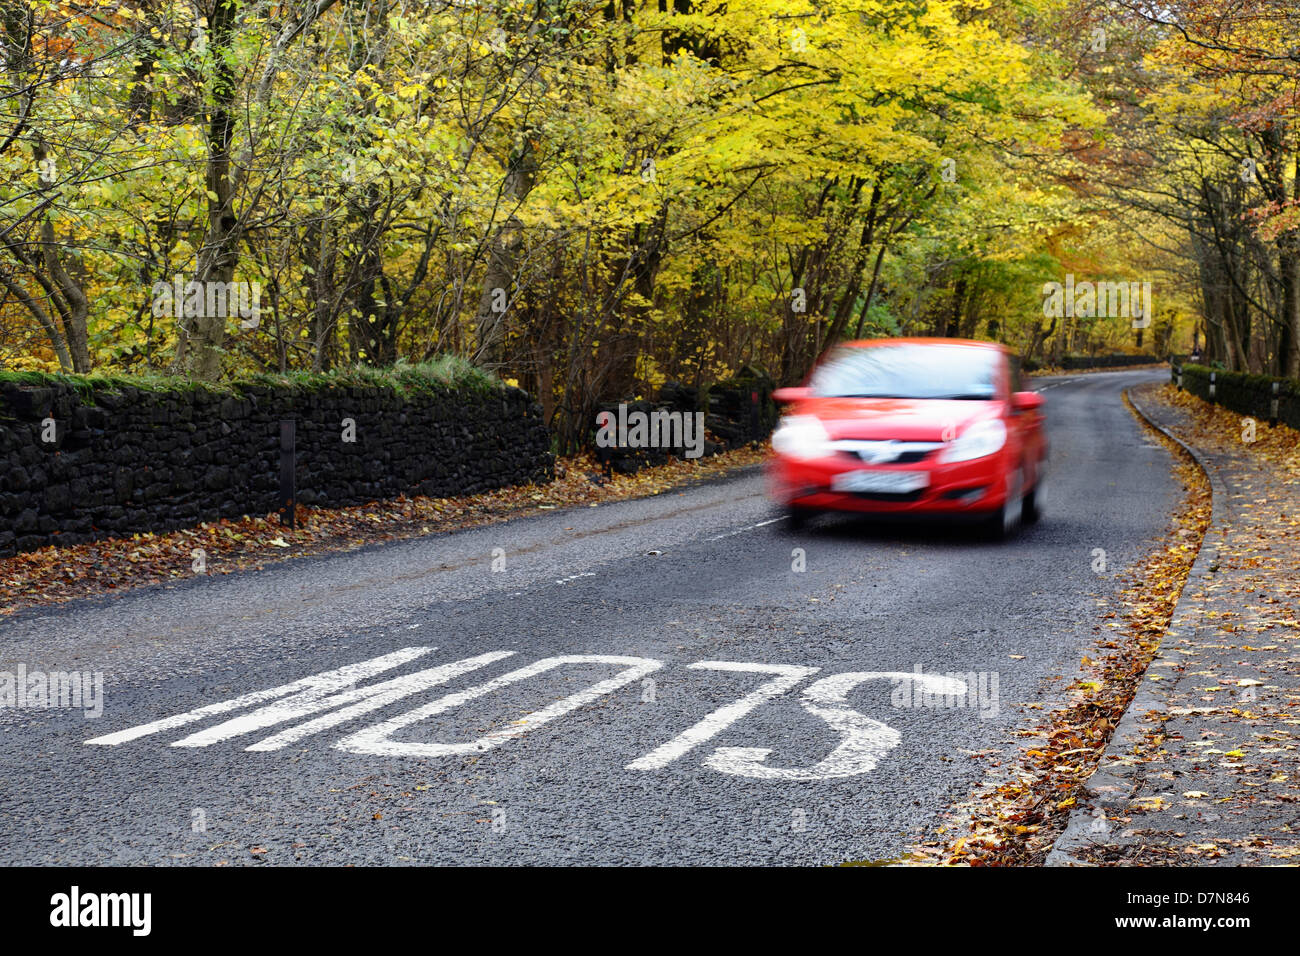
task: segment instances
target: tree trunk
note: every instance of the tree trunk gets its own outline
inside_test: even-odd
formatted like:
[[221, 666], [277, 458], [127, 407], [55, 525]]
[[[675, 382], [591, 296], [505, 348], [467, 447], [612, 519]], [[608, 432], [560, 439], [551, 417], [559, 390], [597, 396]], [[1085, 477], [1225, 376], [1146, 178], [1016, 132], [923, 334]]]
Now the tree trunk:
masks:
[[[239, 260], [240, 225], [234, 212], [230, 149], [235, 123], [233, 112], [238, 84], [229, 57], [233, 56], [234, 27], [239, 5], [238, 0], [215, 0], [209, 17], [210, 41], [214, 70], [207, 134], [206, 174], [208, 229], [204, 244], [199, 251], [195, 279], [204, 287], [213, 282], [230, 283]], [[185, 373], [196, 379], [215, 382], [220, 376], [225, 334], [226, 316], [209, 316], [205, 307], [198, 316], [178, 317], [180, 332], [173, 374]]]
[[475, 318], [477, 337], [476, 363], [492, 366], [503, 364], [506, 329], [506, 311], [513, 298], [517, 268], [516, 253], [523, 227], [513, 210], [530, 192], [535, 181], [536, 161], [530, 137], [525, 133], [522, 146], [510, 159], [502, 190], [503, 199], [512, 206], [510, 215], [497, 232], [490, 245], [482, 290]]

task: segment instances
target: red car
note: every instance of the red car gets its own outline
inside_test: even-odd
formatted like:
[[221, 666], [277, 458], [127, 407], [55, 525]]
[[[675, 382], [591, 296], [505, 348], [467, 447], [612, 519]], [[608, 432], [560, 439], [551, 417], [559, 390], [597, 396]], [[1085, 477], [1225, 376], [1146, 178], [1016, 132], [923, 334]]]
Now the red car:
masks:
[[1011, 351], [994, 343], [952, 339], [920, 338], [852, 342], [832, 349], [814, 369], [804, 387], [777, 389], [774, 398], [791, 406], [773, 433], [769, 475], [773, 494], [797, 527], [812, 513], [831, 510], [896, 515], [968, 516], [983, 521], [993, 537], [1009, 536], [1020, 522], [1039, 518], [1047, 453], [1041, 394], [1019, 390], [1019, 373]]

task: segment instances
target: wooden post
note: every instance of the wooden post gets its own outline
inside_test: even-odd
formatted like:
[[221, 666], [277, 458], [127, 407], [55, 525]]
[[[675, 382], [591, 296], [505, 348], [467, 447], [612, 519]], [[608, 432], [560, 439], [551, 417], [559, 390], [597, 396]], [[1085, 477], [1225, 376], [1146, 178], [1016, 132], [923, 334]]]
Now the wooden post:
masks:
[[296, 420], [281, 420], [280, 425], [280, 462], [279, 505], [281, 524], [296, 529]]

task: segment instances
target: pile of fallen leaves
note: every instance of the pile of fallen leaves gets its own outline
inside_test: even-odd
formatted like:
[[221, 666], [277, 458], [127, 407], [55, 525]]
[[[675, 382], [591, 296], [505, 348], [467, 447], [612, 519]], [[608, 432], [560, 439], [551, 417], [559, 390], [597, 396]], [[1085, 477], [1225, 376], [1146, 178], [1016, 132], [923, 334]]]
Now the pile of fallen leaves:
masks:
[[[1300, 517], [1296, 505], [1300, 475], [1300, 433], [1284, 425], [1272, 426], [1165, 385], [1158, 399], [1179, 409], [1197, 448], [1219, 461], [1226, 491], [1226, 532], [1215, 540], [1211, 573], [1192, 593], [1203, 627], [1179, 637], [1175, 650], [1186, 657], [1187, 667], [1171, 669], [1170, 677], [1186, 674], [1166, 709], [1144, 715], [1147, 726], [1123, 759], [1143, 766], [1141, 785], [1112, 819], [1123, 823], [1127, 840], [1111, 845], [1091, 843], [1072, 852], [1079, 861], [1099, 865], [1200, 866], [1218, 859], [1235, 866], [1282, 861], [1291, 866], [1300, 855], [1290, 806], [1300, 802], [1300, 782], [1294, 777], [1295, 727], [1300, 721], [1300, 692], [1294, 686], [1300, 583], [1295, 574]], [[1167, 783], [1194, 774], [1212, 793]]]
[[[1113, 633], [1097, 641], [1097, 655], [1081, 658], [1082, 676], [1069, 685], [1070, 704], [1050, 714], [1043, 724], [1015, 733], [1028, 743], [1012, 766], [991, 768], [1002, 782], [989, 785], [955, 810], [964, 834], [943, 842], [918, 846], [906, 862], [915, 865], [1041, 865], [1065, 827], [1080, 789], [1095, 770], [1115, 728], [1135, 694], [1167, 628], [1207, 528], [1211, 511], [1210, 487], [1204, 475], [1182, 448], [1158, 432], [1153, 433], [1180, 458], [1175, 473], [1184, 488], [1184, 502], [1170, 531], [1140, 565], [1125, 576], [1121, 611], [1105, 613], [1101, 619]], [[970, 759], [988, 758], [993, 752], [974, 753]]]
[[370, 544], [468, 528], [565, 507], [586, 506], [652, 495], [693, 482], [714, 478], [765, 460], [766, 445], [751, 445], [716, 456], [690, 461], [676, 460], [629, 475], [605, 476], [595, 459], [585, 454], [558, 461], [555, 480], [547, 484], [518, 486], [457, 498], [404, 497], [340, 509], [298, 507], [294, 530], [284, 526], [276, 515], [216, 521], [169, 533], [147, 534], [64, 547], [54, 546], [0, 560], [0, 616], [27, 607], [52, 604], [76, 598], [111, 595], [132, 587], [161, 584], [207, 574], [224, 574], [257, 568], [289, 558], [356, 549]]

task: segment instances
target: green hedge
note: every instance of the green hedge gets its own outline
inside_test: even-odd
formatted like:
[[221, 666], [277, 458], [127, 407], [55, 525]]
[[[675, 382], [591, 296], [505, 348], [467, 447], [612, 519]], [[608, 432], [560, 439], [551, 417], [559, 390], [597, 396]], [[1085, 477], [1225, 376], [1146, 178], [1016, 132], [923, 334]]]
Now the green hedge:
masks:
[[[1241, 414], [1265, 421], [1271, 418], [1271, 404], [1273, 397], [1273, 383], [1278, 383], [1278, 421], [1300, 430], [1300, 382], [1295, 380], [1217, 370], [1198, 365], [1181, 365], [1183, 388], [1204, 400], [1213, 402]], [[1171, 381], [1177, 384], [1180, 366], [1174, 365], [1171, 371]], [[1215, 391], [1211, 397], [1211, 384]]]
[[495, 376], [458, 357], [443, 355], [419, 364], [401, 362], [389, 367], [348, 366], [327, 372], [258, 373], [216, 383], [209, 383], [158, 373], [139, 374], [106, 372], [95, 372], [88, 375], [0, 370], [0, 386], [9, 385], [39, 387], [64, 385], [88, 397], [97, 390], [129, 388], [144, 392], [171, 393], [199, 390], [225, 395], [241, 395], [255, 387], [296, 388], [308, 391], [327, 391], [351, 386], [390, 389], [400, 395], [453, 392], [491, 392], [507, 388]]

